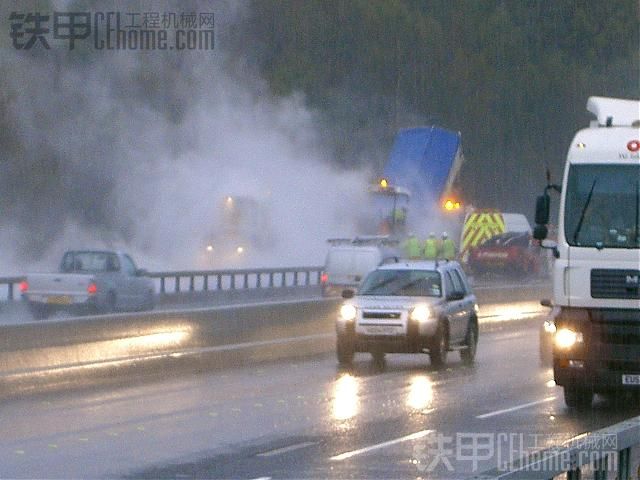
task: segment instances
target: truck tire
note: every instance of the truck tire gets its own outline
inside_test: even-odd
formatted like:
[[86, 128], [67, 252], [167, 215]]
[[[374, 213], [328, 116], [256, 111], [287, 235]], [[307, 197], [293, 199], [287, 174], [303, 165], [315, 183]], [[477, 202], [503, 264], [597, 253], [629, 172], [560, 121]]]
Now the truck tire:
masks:
[[469, 366], [473, 365], [475, 358], [477, 349], [478, 335], [478, 328], [476, 319], [472, 319], [469, 324], [466, 335], [465, 340], [465, 344], [466, 348], [460, 350], [460, 356], [462, 361], [464, 365]]
[[431, 365], [437, 369], [442, 368], [446, 362], [446, 360], [448, 349], [448, 336], [446, 327], [443, 322], [439, 322], [437, 331], [433, 338], [429, 341], [429, 353]]
[[341, 367], [349, 367], [352, 365], [355, 352], [353, 342], [349, 339], [341, 335], [337, 336], [336, 348], [338, 363]]
[[564, 397], [565, 403], [569, 408], [579, 410], [585, 410], [591, 407], [593, 397], [593, 393], [591, 389], [584, 387], [564, 386]]

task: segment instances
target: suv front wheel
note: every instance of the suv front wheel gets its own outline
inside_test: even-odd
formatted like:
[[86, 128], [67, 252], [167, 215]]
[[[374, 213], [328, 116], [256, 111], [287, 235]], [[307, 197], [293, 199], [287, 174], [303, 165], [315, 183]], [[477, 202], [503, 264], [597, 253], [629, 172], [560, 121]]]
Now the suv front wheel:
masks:
[[446, 362], [446, 360], [448, 349], [448, 335], [446, 327], [443, 322], [439, 322], [436, 334], [434, 336], [430, 341], [429, 352], [431, 363], [435, 368], [442, 368]]
[[462, 361], [464, 365], [470, 366], [474, 363], [477, 349], [478, 335], [478, 330], [477, 321], [472, 320], [469, 324], [465, 339], [465, 348], [460, 351], [460, 356]]

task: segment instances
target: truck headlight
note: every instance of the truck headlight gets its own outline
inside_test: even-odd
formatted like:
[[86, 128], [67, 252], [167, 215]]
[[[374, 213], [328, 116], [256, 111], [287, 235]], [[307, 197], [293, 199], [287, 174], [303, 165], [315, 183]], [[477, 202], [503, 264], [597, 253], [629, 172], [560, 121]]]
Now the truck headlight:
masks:
[[582, 332], [576, 332], [570, 329], [566, 328], [562, 328], [556, 332], [554, 339], [556, 346], [562, 349], [568, 349], [572, 347], [577, 343], [583, 343], [584, 340]]
[[345, 304], [341, 306], [340, 311], [340, 316], [342, 320], [347, 321], [352, 321], [356, 318], [357, 312], [356, 307], [350, 304]]
[[422, 323], [427, 322], [432, 316], [431, 309], [426, 305], [418, 305], [410, 312], [410, 319], [417, 322]]

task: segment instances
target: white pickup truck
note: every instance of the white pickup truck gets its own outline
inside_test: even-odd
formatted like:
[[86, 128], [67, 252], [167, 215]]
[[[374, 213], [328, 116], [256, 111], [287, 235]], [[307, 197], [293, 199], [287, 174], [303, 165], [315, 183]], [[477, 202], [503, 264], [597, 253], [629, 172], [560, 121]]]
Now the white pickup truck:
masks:
[[20, 286], [22, 299], [28, 303], [31, 312], [36, 319], [43, 319], [57, 311], [81, 314], [109, 313], [119, 311], [150, 310], [154, 308], [155, 298], [155, 289], [152, 280], [146, 276], [146, 271], [138, 269], [129, 255], [120, 252], [104, 251], [68, 251], [63, 256], [58, 273], [40, 273], [28, 274]]

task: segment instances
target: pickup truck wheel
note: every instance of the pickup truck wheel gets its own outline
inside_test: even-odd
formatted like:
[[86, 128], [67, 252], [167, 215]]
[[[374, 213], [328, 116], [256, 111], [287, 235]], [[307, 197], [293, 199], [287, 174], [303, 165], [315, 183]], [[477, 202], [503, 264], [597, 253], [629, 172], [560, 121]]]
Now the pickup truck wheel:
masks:
[[448, 347], [448, 337], [446, 328], [442, 322], [440, 322], [435, 336], [431, 339], [429, 347], [429, 354], [432, 366], [436, 368], [442, 368], [446, 362]]
[[350, 367], [352, 364], [355, 352], [353, 342], [341, 335], [337, 335], [337, 357], [339, 365], [343, 367]]
[[50, 314], [49, 308], [45, 305], [29, 304], [29, 309], [31, 314], [34, 318], [38, 320], [43, 320], [48, 318]]
[[474, 363], [477, 349], [478, 333], [478, 329], [476, 321], [473, 321], [469, 324], [465, 340], [465, 349], [460, 350], [460, 356], [462, 361], [464, 365], [470, 366]]
[[591, 389], [583, 387], [564, 386], [564, 397], [565, 403], [569, 408], [579, 410], [585, 410], [591, 407], [593, 397], [593, 393]]
[[116, 294], [113, 292], [109, 292], [106, 303], [106, 312], [108, 313], [112, 313], [116, 312], [117, 301]]

